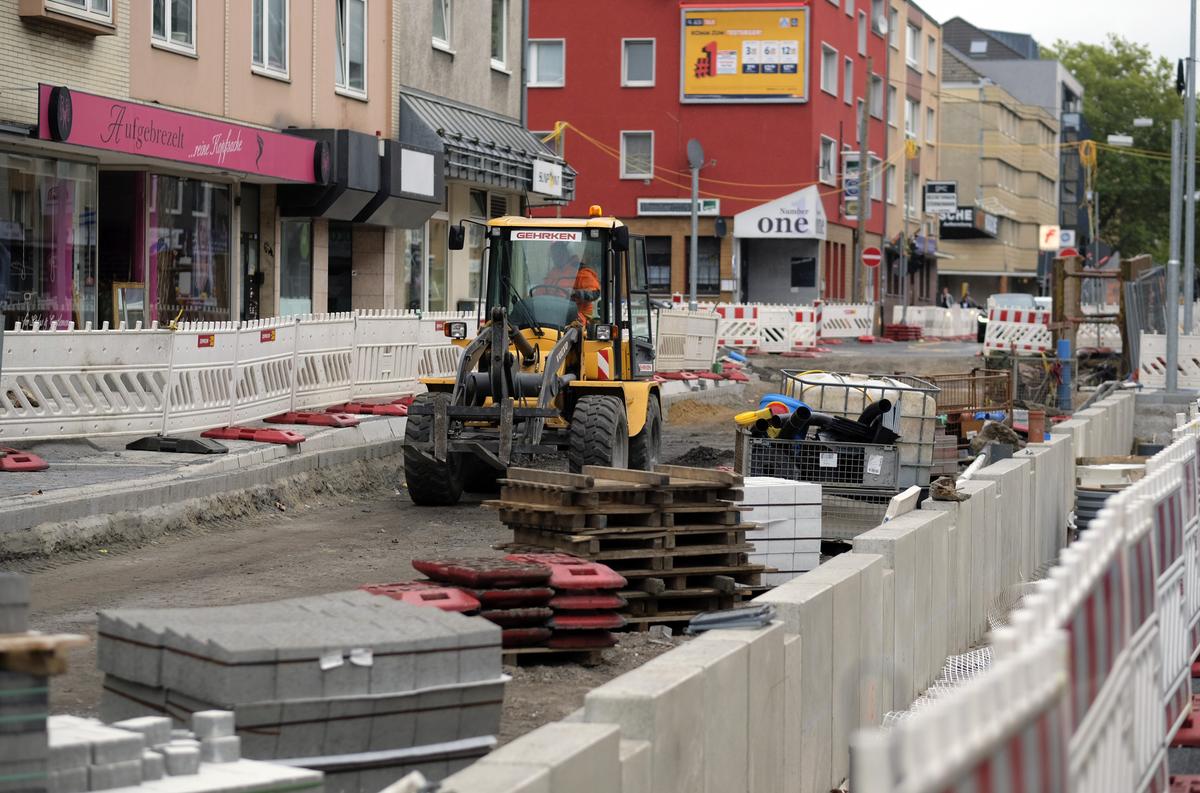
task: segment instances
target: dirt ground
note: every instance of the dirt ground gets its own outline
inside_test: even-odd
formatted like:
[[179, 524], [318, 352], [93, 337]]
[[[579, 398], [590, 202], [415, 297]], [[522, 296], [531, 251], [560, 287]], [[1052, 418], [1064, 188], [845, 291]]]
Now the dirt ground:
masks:
[[[351, 589], [366, 583], [406, 580], [416, 576], [410, 562], [416, 557], [482, 554], [512, 537], [492, 512], [479, 507], [480, 497], [470, 497], [457, 507], [433, 510], [415, 507], [400, 488], [385, 483], [402, 481], [398, 460], [390, 461], [394, 469], [362, 480], [362, 491], [320, 494], [304, 503], [206, 522], [190, 522], [187, 529], [140, 545], [100, 548], [67, 556], [23, 562], [21, 567], [32, 574], [35, 630], [83, 633], [95, 640], [96, 610], [126, 607], [206, 606], [261, 601]], [[666, 462], [711, 467], [733, 464], [733, 414], [756, 404], [760, 395], [778, 386], [772, 369], [804, 367], [844, 371], [967, 371], [976, 359], [961, 349], [915, 356], [898, 350], [840, 351], [820, 361], [758, 357], [753, 364], [768, 379], [750, 383], [743, 394], [716, 402], [684, 401], [670, 407], [661, 458]], [[511, 668], [501, 733], [507, 741], [541, 724], [561, 718], [582, 705], [585, 692], [667, 650], [679, 641], [630, 633], [596, 665], [562, 664]], [[71, 651], [68, 672], [52, 682], [52, 710], [87, 716], [97, 710], [101, 682], [93, 644]]]

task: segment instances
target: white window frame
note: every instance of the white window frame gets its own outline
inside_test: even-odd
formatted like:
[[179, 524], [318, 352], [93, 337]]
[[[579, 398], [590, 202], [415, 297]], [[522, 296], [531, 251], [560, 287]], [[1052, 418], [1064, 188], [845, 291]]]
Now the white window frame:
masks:
[[896, 205], [896, 178], [897, 170], [895, 164], [889, 164], [884, 171], [884, 177], [887, 203], [890, 205]]
[[843, 62], [843, 72], [842, 76], [843, 82], [843, 101], [848, 105], [853, 105], [854, 85], [854, 62], [852, 58], [848, 57], [844, 57]]
[[854, 17], [855, 13], [855, 0], [845, 0], [844, 8], [847, 15], [848, 16]]
[[[501, 39], [502, 57], [497, 59], [493, 52], [490, 57], [490, 65], [493, 70], [509, 74], [511, 74], [508, 68], [508, 39], [509, 33], [508, 26], [509, 0], [497, 0], [501, 3], [503, 12], [502, 19], [503, 26]], [[489, 26], [489, 49], [492, 43], [491, 41], [491, 29]], [[494, 16], [495, 9], [493, 4], [492, 13]]]
[[[171, 0], [152, 0], [151, 13], [151, 43], [152, 47], [166, 50], [186, 55], [196, 55], [196, 16], [198, 4], [196, 0], [191, 0], [192, 7], [191, 16], [190, 44], [182, 44], [173, 39], [174, 31], [170, 12]], [[155, 35], [153, 23], [153, 6], [155, 2], [163, 2], [163, 15], [165, 26], [165, 38]]]
[[[920, 126], [920, 103], [913, 100], [906, 96], [905, 99], [905, 133], [906, 137], [915, 139], [919, 138]], [[915, 108], [915, 112], [910, 112], [910, 108]]]
[[[345, 84], [337, 84], [335, 70], [335, 92], [341, 95], [357, 99], [365, 100], [368, 96], [369, 53], [368, 49], [369, 35], [369, 0], [362, 0], [364, 25], [363, 32], [363, 85], [361, 89], [349, 86], [349, 42], [348, 37], [342, 52], [343, 58], [343, 75], [345, 79]], [[352, 0], [336, 0], [337, 3], [347, 3]], [[348, 13], [347, 16], [347, 28], [345, 32], [348, 36]], [[335, 38], [336, 36], [336, 18], [335, 20]]]
[[869, 197], [872, 201], [882, 201], [883, 193], [883, 187], [882, 183], [883, 175], [882, 160], [872, 152], [868, 152], [868, 167]]
[[936, 138], [935, 132], [936, 128], [936, 115], [934, 107], [927, 107], [925, 110], [925, 137], [926, 141], [931, 143], [935, 142]]
[[887, 109], [888, 122], [891, 127], [898, 128], [898, 118], [899, 114], [898, 109], [898, 88], [891, 84], [888, 88]]
[[[910, 23], [906, 23], [905, 40], [905, 57], [907, 66], [917, 71], [921, 70], [921, 46], [923, 42], [920, 29]], [[915, 40], [916, 46], [912, 46]]]
[[889, 6], [889, 29], [888, 38], [890, 47], [896, 50], [900, 50], [900, 33], [898, 28], [899, 18], [899, 13], [897, 9]]
[[[620, 135], [620, 178], [624, 180], [645, 180], [654, 178], [654, 142], [655, 134], [654, 130], [621, 130]], [[628, 135], [648, 135], [650, 139], [650, 165], [648, 173], [631, 173], [627, 171], [626, 146], [626, 140]]]
[[440, 38], [431, 30], [431, 40], [433, 48], [441, 50], [454, 55], [453, 44], [453, 18], [454, 4], [453, 0], [433, 0], [439, 2], [443, 5], [444, 30], [445, 36]]
[[83, 6], [64, 0], [46, 0], [45, 6], [49, 10], [93, 22], [99, 22], [106, 25], [112, 25], [114, 20], [113, 13], [113, 5], [117, 0], [107, 0], [107, 11], [98, 11], [94, 8], [100, 0], [81, 0]]
[[[629, 37], [621, 39], [621, 62], [620, 85], [624, 87], [637, 88], [654, 87], [656, 82], [657, 56], [657, 45], [656, 38], [650, 37]], [[651, 77], [649, 81], [628, 79], [627, 46], [631, 43], [649, 43], [651, 47]]]
[[[838, 153], [836, 140], [821, 134], [818, 155], [818, 178], [821, 183], [832, 185], [836, 185], [838, 166]], [[827, 149], [830, 155], [828, 173], [823, 172], [825, 156]]]
[[932, 36], [927, 36], [927, 58], [926, 69], [928, 73], [937, 75], [938, 71], [939, 49], [936, 37]]
[[[263, 76], [286, 81], [290, 81], [290, 25], [291, 21], [290, 6], [291, 0], [285, 0], [284, 5], [285, 12], [284, 28], [285, 32], [284, 47], [284, 69], [280, 70], [267, 65], [269, 59], [268, 52], [270, 5], [269, 0], [263, 0], [262, 7], [263, 12], [262, 29], [263, 39], [261, 43], [263, 60], [263, 64], [255, 63], [253, 56], [253, 40], [251, 44], [251, 72]], [[250, 9], [252, 17], [251, 32], [253, 38], [253, 22], [254, 8], [251, 2]]]
[[861, 123], [862, 115], [866, 110], [866, 101], [863, 97], [859, 97], [855, 104], [855, 108], [854, 127], [856, 144], [861, 142], [861, 132], [862, 128]]
[[[832, 95], [838, 97], [838, 67], [840, 63], [839, 53], [836, 49], [824, 42], [821, 45], [820, 89], [824, 92]], [[829, 75], [826, 67], [828, 56], [832, 56], [832, 61], [834, 65], [832, 72], [832, 89], [827, 84]]]
[[869, 35], [868, 31], [872, 26], [866, 12], [860, 10], [858, 14], [857, 41], [858, 54], [865, 56], [867, 53], [867, 43]]
[[[881, 120], [884, 118], [885, 88], [886, 84], [881, 75], [872, 73], [869, 81], [867, 101], [869, 110], [871, 117]], [[877, 98], [878, 108], [875, 107]]]
[[[528, 87], [537, 88], [558, 88], [565, 87], [566, 61], [566, 38], [538, 38], [527, 40], [527, 67], [529, 78]], [[561, 47], [563, 68], [561, 81], [555, 82], [534, 82], [536, 75], [536, 66], [540, 57], [533, 55], [536, 49], [533, 45], [549, 44], [558, 43]]]

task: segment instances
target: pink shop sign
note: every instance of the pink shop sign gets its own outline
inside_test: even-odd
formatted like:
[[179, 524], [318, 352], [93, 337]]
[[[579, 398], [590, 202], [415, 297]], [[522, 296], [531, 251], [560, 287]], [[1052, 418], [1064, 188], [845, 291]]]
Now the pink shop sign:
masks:
[[73, 144], [91, 148], [197, 165], [300, 183], [324, 183], [328, 181], [330, 157], [326, 144], [296, 136], [165, 109], [151, 105], [109, 98], [41, 83], [39, 87], [39, 112], [38, 135], [40, 139]]

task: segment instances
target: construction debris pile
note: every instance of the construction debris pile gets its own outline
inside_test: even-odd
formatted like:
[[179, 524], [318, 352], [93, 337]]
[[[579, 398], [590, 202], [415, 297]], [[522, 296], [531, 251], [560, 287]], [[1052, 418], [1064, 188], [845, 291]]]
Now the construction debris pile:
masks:
[[743, 497], [741, 477], [725, 471], [659, 465], [651, 472], [588, 466], [579, 474], [512, 468], [501, 484], [500, 499], [486, 502], [514, 532], [510, 550], [526, 560], [529, 553], [564, 553], [612, 568], [629, 583], [618, 595], [626, 601], [626, 622], [642, 630], [653, 624], [682, 624], [700, 612], [728, 608], [764, 589], [765, 564], [750, 564], [747, 532], [759, 527], [743, 521], [738, 503]]
[[343, 793], [374, 793], [411, 770], [419, 770], [429, 779], [440, 779], [488, 752], [498, 731], [506, 677], [501, 673], [500, 630], [488, 621], [439, 610], [414, 607], [393, 599], [358, 591], [256, 604], [202, 608], [114, 610], [99, 613], [97, 664], [105, 674], [101, 714], [107, 722], [147, 715], [165, 715], [182, 725], [198, 712], [221, 709], [233, 711], [244, 756], [326, 771], [326, 789]]

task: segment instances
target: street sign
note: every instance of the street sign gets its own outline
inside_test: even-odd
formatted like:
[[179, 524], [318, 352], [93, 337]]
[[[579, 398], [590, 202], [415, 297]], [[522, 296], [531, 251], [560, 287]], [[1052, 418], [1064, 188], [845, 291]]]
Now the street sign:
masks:
[[1039, 228], [1039, 251], [1057, 251], [1062, 247], [1061, 240], [1061, 228], [1057, 225], [1041, 225]]
[[1076, 231], [1073, 229], [1061, 228], [1059, 234], [1059, 244], [1063, 247], [1075, 247], [1077, 244], [1077, 238]]
[[1072, 247], [1065, 247], [1058, 254], [1059, 258], [1080, 257], [1079, 251]]
[[939, 215], [955, 213], [958, 208], [957, 185], [956, 181], [930, 181], [925, 183], [924, 192], [924, 212]]
[[879, 248], [873, 247], [868, 247], [863, 250], [861, 255], [863, 265], [868, 268], [873, 268], [878, 266], [881, 261], [881, 252]]

